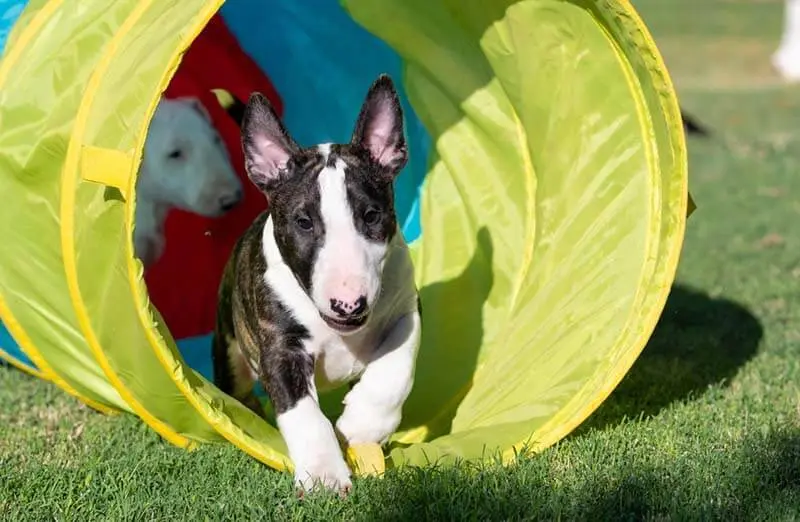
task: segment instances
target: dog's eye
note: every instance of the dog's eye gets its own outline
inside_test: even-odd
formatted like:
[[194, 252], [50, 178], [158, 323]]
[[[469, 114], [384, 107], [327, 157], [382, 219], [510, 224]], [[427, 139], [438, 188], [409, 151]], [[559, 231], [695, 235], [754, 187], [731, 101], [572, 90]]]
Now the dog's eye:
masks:
[[369, 225], [374, 225], [378, 224], [381, 218], [381, 214], [378, 210], [372, 209], [368, 209], [364, 214], [364, 221]]
[[183, 157], [183, 153], [181, 149], [175, 149], [168, 154], [169, 159], [179, 159]]
[[301, 230], [306, 231], [310, 231], [313, 227], [313, 221], [306, 216], [302, 215], [295, 216], [295, 223]]

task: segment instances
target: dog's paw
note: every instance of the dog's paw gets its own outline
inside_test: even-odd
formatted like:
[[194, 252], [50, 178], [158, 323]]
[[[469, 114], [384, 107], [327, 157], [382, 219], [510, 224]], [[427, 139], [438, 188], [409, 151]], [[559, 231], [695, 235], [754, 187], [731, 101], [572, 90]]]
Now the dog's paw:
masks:
[[305, 493], [310, 493], [324, 489], [335, 492], [342, 496], [347, 495], [352, 488], [351, 472], [340, 452], [336, 454], [320, 455], [312, 461], [299, 463], [295, 469], [295, 484], [298, 488], [301, 496]]
[[350, 402], [347, 405], [336, 423], [336, 429], [349, 445], [353, 444], [370, 443], [384, 444], [396, 429], [401, 419], [401, 412], [400, 408], [390, 410], [367, 404]]
[[350, 479], [351, 471], [346, 462], [332, 425], [320, 410], [314, 397], [308, 396], [297, 402], [293, 408], [277, 416], [276, 420], [289, 451], [289, 456], [293, 462], [295, 483], [306, 493], [320, 489], [334, 490], [340, 493], [347, 492], [352, 486]]

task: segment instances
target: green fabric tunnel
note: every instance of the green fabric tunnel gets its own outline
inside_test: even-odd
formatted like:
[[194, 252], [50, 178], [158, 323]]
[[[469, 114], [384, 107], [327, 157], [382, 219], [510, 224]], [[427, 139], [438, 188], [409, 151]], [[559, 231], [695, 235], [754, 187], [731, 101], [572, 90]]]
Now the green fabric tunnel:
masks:
[[[386, 465], [425, 464], [431, 460], [482, 459], [500, 452], [506, 460], [525, 447], [536, 451], [557, 442], [587, 418], [614, 389], [646, 344], [664, 306], [677, 267], [689, 205], [685, 143], [676, 96], [655, 45], [633, 8], [624, 0], [345, 0], [323, 2], [397, 55], [403, 73], [395, 79], [431, 141], [418, 178], [400, 176], [398, 193], [411, 194], [406, 213], [420, 230], [404, 229], [410, 240], [424, 312], [424, 330], [415, 383], [400, 428], [386, 450]], [[148, 122], [184, 51], [222, 4], [221, 0], [120, 0], [74, 4], [61, 0], [28, 0], [13, 26], [0, 65], [0, 188], [7, 197], [0, 209], [4, 248], [0, 250], [0, 316], [29, 366], [4, 345], [0, 355], [105, 412], [124, 411], [138, 415], [167, 440], [184, 447], [227, 440], [277, 470], [290, 467], [279, 431], [221, 392], [186, 363], [168, 329], [149, 302], [140, 264], [132, 255], [134, 183]], [[326, 413], [337, 415], [341, 392], [322, 398]], [[366, 83], [354, 86], [356, 99], [365, 93]], [[232, 12], [241, 0], [228, 0]]]

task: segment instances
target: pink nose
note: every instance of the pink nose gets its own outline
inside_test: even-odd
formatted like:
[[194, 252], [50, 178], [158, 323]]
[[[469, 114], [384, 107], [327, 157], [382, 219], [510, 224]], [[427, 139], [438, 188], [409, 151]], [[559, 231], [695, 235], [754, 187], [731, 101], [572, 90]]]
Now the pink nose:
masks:
[[353, 317], [357, 317], [365, 311], [367, 303], [366, 296], [361, 295], [355, 300], [345, 301], [334, 298], [330, 298], [330, 307], [333, 312], [339, 316], [344, 318]]

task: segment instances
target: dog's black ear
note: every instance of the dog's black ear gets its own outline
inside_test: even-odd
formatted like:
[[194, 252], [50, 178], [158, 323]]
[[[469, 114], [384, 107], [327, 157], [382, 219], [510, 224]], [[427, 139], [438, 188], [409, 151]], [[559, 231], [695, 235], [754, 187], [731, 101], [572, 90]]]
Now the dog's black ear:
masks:
[[388, 75], [383, 74], [371, 85], [359, 115], [351, 141], [352, 145], [359, 145], [367, 150], [374, 161], [392, 173], [392, 175], [397, 175], [407, 162], [408, 154], [404, 132], [403, 115], [400, 101], [392, 81]]
[[292, 155], [298, 151], [298, 146], [290, 136], [266, 97], [258, 93], [253, 93], [250, 98], [242, 118], [242, 140], [246, 171], [251, 181], [263, 192], [268, 192], [275, 182], [279, 180], [286, 172], [287, 164]]

